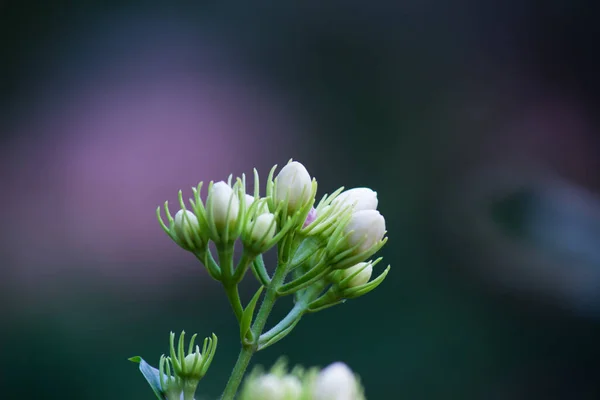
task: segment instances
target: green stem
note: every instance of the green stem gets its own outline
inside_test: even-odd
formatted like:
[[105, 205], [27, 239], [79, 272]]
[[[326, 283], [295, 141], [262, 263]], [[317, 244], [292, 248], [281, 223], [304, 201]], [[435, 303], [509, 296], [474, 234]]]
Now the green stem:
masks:
[[263, 330], [272, 309], [277, 298], [277, 290], [283, 282], [287, 273], [287, 265], [279, 265], [268, 288], [251, 330], [255, 342], [248, 345], [243, 345], [238, 358], [222, 396], [221, 400], [233, 400], [241, 383], [246, 370], [253, 355], [258, 350], [258, 339]]
[[194, 400], [195, 389], [197, 389], [194, 386], [193, 388], [185, 389], [184, 388], [183, 395], [183, 400]]
[[237, 319], [240, 323], [243, 313], [243, 307], [241, 303], [241, 299], [239, 293], [238, 286], [236, 285], [231, 286], [227, 284], [223, 285], [228, 299], [230, 303]]
[[210, 276], [215, 280], [221, 282], [221, 271], [219, 266], [214, 259], [210, 250], [207, 247], [206, 252], [202, 253], [195, 253], [196, 256], [201, 263], [205, 265]]
[[240, 352], [237, 360], [233, 370], [228, 381], [225, 389], [221, 398], [221, 400], [233, 400], [236, 393], [240, 385], [246, 370], [253, 355], [255, 351], [253, 346], [243, 346]]
[[236, 267], [234, 273], [233, 278], [236, 283], [240, 283], [243, 279], [245, 275], [248, 268], [253, 261], [256, 256], [251, 254], [244, 250], [242, 254], [241, 258]]
[[270, 285], [271, 279], [266, 269], [262, 255], [257, 256], [252, 263], [252, 270], [256, 278], [263, 286], [267, 287]]
[[276, 325], [268, 331], [262, 334], [259, 339], [259, 344], [265, 343], [288, 328], [290, 326], [298, 319], [301, 318], [305, 311], [306, 311], [307, 305], [304, 301], [301, 301], [296, 303], [286, 316]]
[[218, 248], [219, 261], [222, 275], [222, 283], [229, 301], [232, 307], [238, 322], [241, 321], [243, 310], [237, 284], [233, 277], [234, 272], [233, 269], [233, 245], [225, 245], [225, 246]]
[[[281, 321], [268, 331], [261, 335], [259, 339], [259, 350], [269, 346], [265, 346], [266, 344], [270, 345], [281, 339], [289, 334], [293, 328], [308, 310], [309, 305], [323, 289], [325, 285], [321, 284], [317, 284], [302, 292], [296, 292], [300, 293], [296, 300], [295, 305]], [[276, 337], [278, 338], [272, 343], [268, 343]]]

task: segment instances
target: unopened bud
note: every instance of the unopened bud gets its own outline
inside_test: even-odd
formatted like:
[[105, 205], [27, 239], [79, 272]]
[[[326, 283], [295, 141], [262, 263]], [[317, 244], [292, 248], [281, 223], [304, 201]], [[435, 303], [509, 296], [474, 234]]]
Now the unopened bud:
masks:
[[192, 211], [180, 209], [176, 214], [174, 220], [174, 229], [180, 244], [185, 248], [190, 249], [198, 248], [203, 244], [199, 235], [199, 224], [196, 216]]
[[283, 387], [284, 397], [285, 400], [298, 400], [301, 398], [303, 390], [301, 381], [295, 376], [291, 375], [287, 375], [280, 379]]
[[358, 389], [356, 379], [353, 373], [344, 363], [337, 362], [327, 367], [320, 372], [315, 381], [313, 388], [313, 400], [356, 400], [358, 396]]
[[212, 219], [218, 231], [223, 232], [226, 226], [235, 224], [237, 220], [239, 211], [239, 200], [231, 187], [225, 181], [221, 181], [214, 184], [208, 196], [209, 196], [207, 203], [211, 205], [211, 210]]
[[250, 230], [249, 234], [251, 242], [256, 246], [260, 247], [265, 245], [273, 238], [275, 234], [276, 228], [275, 216], [269, 212], [264, 214], [260, 214], [250, 225]]
[[285, 395], [285, 388], [280, 378], [272, 374], [267, 374], [257, 378], [253, 385], [248, 397], [249, 399], [272, 400], [283, 400]]
[[307, 170], [301, 163], [294, 161], [283, 167], [276, 178], [274, 197], [274, 201], [276, 205], [287, 201], [287, 213], [290, 215], [301, 209], [311, 200], [312, 192], [312, 185], [311, 178]]
[[385, 220], [383, 216], [376, 210], [363, 210], [353, 213], [350, 220], [345, 228], [345, 232], [348, 233], [348, 245], [351, 247], [358, 245], [356, 253], [360, 253], [370, 249], [372, 247], [381, 241], [386, 231]]
[[332, 203], [334, 205], [351, 205], [354, 212], [365, 210], [376, 210], [378, 205], [377, 193], [369, 188], [363, 187], [358, 188], [354, 188], [343, 192], [334, 199]]
[[345, 285], [350, 288], [360, 286], [366, 284], [370, 279], [372, 274], [373, 268], [372, 263], [363, 262], [359, 263], [346, 269], [341, 270], [341, 279], [349, 278], [349, 280]]
[[202, 356], [199, 346], [197, 346], [194, 352], [189, 354], [185, 356], [182, 368], [186, 376], [189, 376], [198, 380], [202, 379]]
[[304, 228], [311, 224], [315, 220], [317, 216], [317, 212], [315, 208], [313, 207], [312, 207], [308, 214], [302, 227]]

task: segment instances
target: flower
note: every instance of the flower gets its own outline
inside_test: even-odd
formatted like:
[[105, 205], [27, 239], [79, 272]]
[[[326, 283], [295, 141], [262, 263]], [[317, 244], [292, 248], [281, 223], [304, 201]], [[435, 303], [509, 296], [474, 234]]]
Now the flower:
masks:
[[312, 184], [310, 175], [304, 166], [300, 162], [293, 161], [284, 166], [275, 179], [274, 201], [276, 206], [281, 203], [287, 202], [287, 211], [290, 216], [304, 207], [311, 199], [312, 193]]
[[187, 249], [201, 248], [202, 244], [202, 240], [199, 235], [200, 227], [196, 216], [192, 211], [180, 209], [176, 214], [174, 220], [174, 231], [181, 246]]
[[182, 380], [186, 381], [195, 386], [203, 377], [206, 373], [211, 363], [216, 351], [217, 341], [217, 337], [213, 334], [211, 338], [206, 338], [204, 342], [202, 354], [199, 346], [195, 346], [195, 350], [193, 351], [195, 339], [197, 335], [193, 335], [190, 341], [188, 354], [184, 354], [184, 340], [185, 332], [181, 333], [177, 347], [174, 342], [175, 334], [171, 331], [170, 340], [170, 362], [172, 363], [175, 376]]
[[248, 397], [248, 399], [273, 400], [281, 400], [285, 399], [286, 389], [282, 383], [281, 379], [273, 374], [268, 374], [261, 376], [254, 381]]
[[361, 262], [346, 269], [341, 270], [340, 280], [348, 279], [346, 286], [349, 288], [360, 286], [366, 284], [370, 279], [372, 274], [373, 268], [373, 264], [365, 262]]
[[354, 188], [343, 192], [334, 199], [332, 203], [334, 205], [351, 205], [354, 212], [365, 210], [376, 210], [378, 205], [377, 192], [365, 187], [360, 187], [358, 188]]
[[313, 222], [317, 217], [317, 212], [315, 208], [313, 207], [312, 207], [307, 216], [304, 222], [302, 227], [305, 228]]
[[259, 214], [254, 221], [250, 223], [249, 238], [249, 242], [255, 247], [260, 248], [266, 246], [273, 238], [275, 234], [276, 228], [275, 215], [271, 213]]
[[237, 221], [239, 210], [239, 200], [231, 187], [224, 181], [214, 183], [208, 195], [207, 204], [210, 208], [208, 211], [208, 215], [212, 220], [216, 228], [219, 232], [223, 232], [227, 226], [232, 227]]
[[350, 247], [358, 246], [355, 253], [361, 253], [370, 249], [381, 241], [386, 232], [385, 219], [377, 210], [362, 210], [353, 213], [349, 221], [344, 230], [347, 235], [347, 240]]
[[245, 196], [245, 201], [246, 209], [249, 209], [251, 205], [252, 205], [255, 200], [254, 196], [247, 194]]
[[281, 384], [283, 388], [284, 394], [284, 400], [298, 400], [301, 398], [303, 390], [302, 386], [302, 382], [295, 376], [291, 375], [287, 375], [281, 378]]
[[313, 395], [313, 400], [357, 400], [359, 397], [358, 385], [355, 376], [346, 364], [339, 362], [335, 362], [321, 371], [315, 380], [312, 391]]
[[201, 363], [202, 359], [202, 355], [200, 352], [199, 346], [196, 346], [195, 351], [185, 356], [184, 360], [182, 364], [182, 370], [193, 376], [194, 375], [201, 375], [200, 373], [202, 365]]

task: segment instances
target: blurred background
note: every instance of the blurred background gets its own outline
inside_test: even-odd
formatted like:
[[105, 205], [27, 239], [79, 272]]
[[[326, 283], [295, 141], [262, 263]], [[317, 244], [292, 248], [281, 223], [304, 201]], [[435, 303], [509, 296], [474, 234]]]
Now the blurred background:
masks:
[[[321, 195], [339, 187], [368, 186], [377, 191], [391, 240], [381, 253], [393, 269], [380, 288], [365, 297], [305, 318], [287, 339], [257, 355], [252, 362], [269, 366], [283, 353], [292, 364], [325, 365], [341, 359], [361, 375], [369, 399], [600, 399], [600, 145], [597, 106], [600, 93], [596, 47], [597, 14], [592, 2], [560, 0], [544, 2], [442, 0], [293, 2], [194, 2], [172, 1], [57, 2], [0, 0], [0, 353], [0, 398], [5, 399], [150, 399], [153, 393], [128, 357], [139, 354], [155, 366], [172, 330], [219, 335], [219, 352], [198, 393], [200, 398], [217, 399], [239, 352], [237, 325], [222, 292], [197, 262], [168, 239], [155, 220], [155, 207], [199, 182], [258, 170], [264, 177], [273, 164], [297, 158], [318, 179]], [[249, 280], [242, 295], [249, 297], [255, 285]], [[285, 314], [287, 303], [274, 313]]]

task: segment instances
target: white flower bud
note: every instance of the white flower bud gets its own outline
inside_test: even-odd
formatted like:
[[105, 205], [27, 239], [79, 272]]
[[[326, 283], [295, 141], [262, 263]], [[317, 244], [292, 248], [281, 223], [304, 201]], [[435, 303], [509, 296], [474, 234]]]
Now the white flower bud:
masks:
[[250, 237], [251, 241], [261, 246], [272, 239], [274, 237], [276, 228], [275, 217], [272, 213], [266, 213], [258, 216], [255, 221], [251, 223], [250, 233]]
[[313, 388], [313, 400], [356, 400], [358, 396], [358, 391], [356, 379], [353, 373], [344, 363], [336, 362], [327, 367], [320, 372], [315, 381]]
[[239, 200], [231, 187], [225, 181], [221, 181], [213, 184], [211, 192], [209, 193], [210, 201], [212, 201], [212, 218], [218, 231], [223, 231], [227, 225], [233, 224], [237, 221], [239, 210]]
[[386, 231], [385, 220], [383, 216], [376, 210], [362, 210], [354, 213], [345, 228], [345, 233], [350, 233], [348, 237], [348, 245], [352, 247], [361, 243], [355, 253], [360, 253], [366, 251], [381, 241]]
[[253, 383], [249, 398], [251, 399], [270, 400], [285, 400], [285, 388], [280, 378], [272, 374], [267, 374], [257, 378]]
[[313, 206], [307, 215], [302, 227], [305, 228], [313, 222], [317, 217], [317, 212], [315, 208]]
[[304, 206], [310, 201], [312, 193], [312, 185], [311, 178], [307, 170], [301, 163], [294, 161], [284, 166], [277, 176], [274, 195], [274, 200], [276, 204], [287, 201], [287, 210], [288, 214], [293, 214]]
[[359, 286], [366, 284], [370, 280], [372, 273], [373, 268], [371, 264], [366, 262], [362, 262], [343, 270], [341, 274], [341, 280], [349, 277], [356, 273], [358, 273], [348, 281], [347, 286], [351, 288]]
[[254, 196], [252, 196], [248, 194], [246, 194], [245, 197], [245, 201], [246, 209], [249, 209], [252, 204], [253, 204], [255, 200]]
[[186, 239], [186, 233], [190, 240], [191, 240], [191, 244], [197, 246], [201, 245], [194, 240], [199, 239], [198, 234], [199, 229], [199, 224], [196, 216], [192, 211], [180, 209], [176, 214], [174, 218], [174, 229], [176, 234], [179, 241], [186, 246], [190, 246]]
[[291, 375], [287, 375], [281, 378], [281, 383], [283, 387], [284, 395], [284, 400], [298, 400], [301, 398], [303, 389], [302, 388], [302, 384], [300, 380], [295, 376]]
[[[264, 198], [260, 198], [262, 199], [258, 199], [259, 203], [253, 212], [254, 215], [258, 215], [266, 213], [270, 212], [269, 211], [268, 205]], [[246, 206], [246, 210], [250, 209], [251, 205], [256, 201], [254, 197], [250, 195], [246, 194], [245, 197]]]
[[360, 187], [358, 188], [354, 188], [343, 192], [333, 200], [332, 204], [341, 206], [350, 205], [353, 207], [353, 211], [355, 212], [363, 210], [376, 210], [378, 205], [377, 192], [365, 187]]
[[183, 365], [183, 369], [187, 376], [195, 377], [199, 380], [202, 376], [201, 372], [202, 368], [202, 357], [199, 346], [197, 346], [194, 352], [189, 354], [184, 358]]

